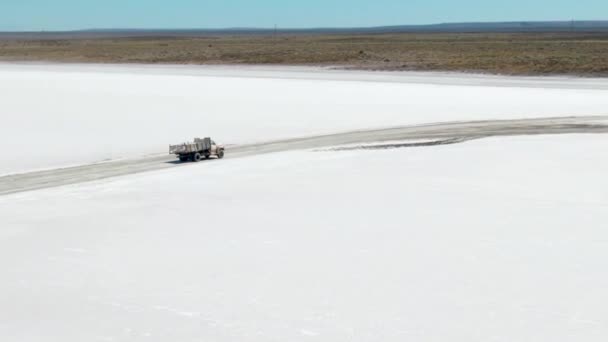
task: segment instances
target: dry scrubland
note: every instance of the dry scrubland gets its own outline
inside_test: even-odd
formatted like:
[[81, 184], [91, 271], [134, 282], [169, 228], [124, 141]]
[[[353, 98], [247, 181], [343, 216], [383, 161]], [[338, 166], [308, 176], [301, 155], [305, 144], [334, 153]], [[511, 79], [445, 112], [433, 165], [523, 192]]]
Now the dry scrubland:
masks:
[[97, 39], [29, 40], [0, 40], [0, 60], [11, 61], [45, 61], [115, 63], [222, 64], [265, 64], [320, 65], [382, 70], [428, 70], [465, 71], [508, 74], [572, 74], [590, 76], [608, 76], [608, 33], [556, 33], [480, 34], [388, 34], [374, 35], [246, 36], [174, 37], [153, 37]]

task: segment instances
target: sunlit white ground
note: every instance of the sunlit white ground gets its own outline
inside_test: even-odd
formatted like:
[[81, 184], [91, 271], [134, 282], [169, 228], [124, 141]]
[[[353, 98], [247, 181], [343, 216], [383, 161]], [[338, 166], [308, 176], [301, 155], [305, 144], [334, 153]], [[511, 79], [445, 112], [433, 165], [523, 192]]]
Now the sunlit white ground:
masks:
[[608, 334], [608, 191], [608, 141], [604, 135], [572, 135], [478, 140], [456, 145], [376, 151], [322, 152], [301, 151], [219, 161], [90, 183], [0, 197], [0, 339], [4, 341], [392, 341], [605, 341]]
[[166, 152], [169, 146], [197, 136], [211, 136], [223, 143], [234, 144], [341, 131], [453, 120], [497, 119], [573, 115], [608, 114], [608, 79], [544, 78], [521, 78], [448, 74], [401, 73], [378, 73], [301, 68], [132, 66], [0, 64], [0, 161], [0, 175]]

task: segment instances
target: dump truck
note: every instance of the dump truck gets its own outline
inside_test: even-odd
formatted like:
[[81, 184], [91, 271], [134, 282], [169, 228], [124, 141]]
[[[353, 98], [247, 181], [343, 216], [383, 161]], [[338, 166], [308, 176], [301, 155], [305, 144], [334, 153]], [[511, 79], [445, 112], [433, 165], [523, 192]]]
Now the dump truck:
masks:
[[169, 152], [171, 154], [175, 154], [181, 162], [191, 161], [196, 163], [204, 158], [207, 159], [213, 156], [219, 159], [224, 158], [224, 146], [216, 144], [211, 138], [207, 137], [202, 139], [196, 137], [193, 142], [188, 142], [177, 145], [170, 145]]

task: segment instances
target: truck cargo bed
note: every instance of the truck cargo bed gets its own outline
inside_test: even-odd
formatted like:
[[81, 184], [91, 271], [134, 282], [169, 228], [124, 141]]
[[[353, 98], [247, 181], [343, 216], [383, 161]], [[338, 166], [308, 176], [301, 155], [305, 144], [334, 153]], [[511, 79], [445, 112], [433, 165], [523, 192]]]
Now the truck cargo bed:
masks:
[[211, 147], [211, 139], [209, 138], [200, 139], [195, 137], [194, 142], [189, 142], [177, 145], [171, 145], [169, 150], [171, 154], [186, 154], [204, 151], [208, 151]]

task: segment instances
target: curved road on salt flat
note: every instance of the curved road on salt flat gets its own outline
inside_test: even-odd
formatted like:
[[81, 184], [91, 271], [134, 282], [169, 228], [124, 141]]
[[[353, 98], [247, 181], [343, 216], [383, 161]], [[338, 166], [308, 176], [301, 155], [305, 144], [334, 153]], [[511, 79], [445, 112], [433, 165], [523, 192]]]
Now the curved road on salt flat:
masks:
[[[365, 130], [258, 143], [258, 144], [232, 146], [226, 149], [227, 158], [235, 158], [260, 154], [292, 150], [323, 148], [339, 145], [415, 139], [433, 139], [438, 140], [427, 145], [439, 145], [443, 139], [448, 143], [487, 137], [525, 135], [591, 133], [608, 133], [608, 116], [581, 116], [572, 117], [502, 120], [448, 122], [381, 129]], [[159, 156], [102, 163], [44, 171], [40, 171], [0, 177], [0, 196], [15, 193], [103, 179], [113, 177], [175, 167], [187, 167], [190, 163], [177, 163], [175, 157], [165, 155]], [[425, 144], [416, 143], [409, 146], [420, 146]]]

